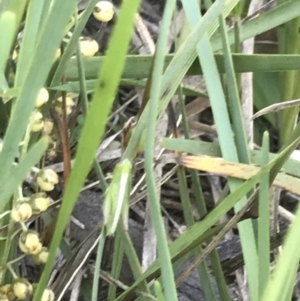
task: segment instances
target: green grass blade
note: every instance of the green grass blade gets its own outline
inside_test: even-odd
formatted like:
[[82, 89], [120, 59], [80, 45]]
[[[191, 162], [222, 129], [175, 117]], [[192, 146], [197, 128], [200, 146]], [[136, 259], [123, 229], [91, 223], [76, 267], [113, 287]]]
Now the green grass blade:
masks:
[[165, 8], [155, 53], [151, 87], [150, 92], [149, 108], [148, 119], [147, 117], [148, 124], [146, 132], [147, 136], [145, 150], [145, 167], [148, 199], [153, 225], [157, 239], [157, 244], [158, 258], [160, 262], [162, 271], [162, 281], [166, 299], [175, 301], [178, 300], [177, 295], [173, 271], [168, 247], [168, 243], [163, 218], [161, 214], [160, 203], [160, 199], [156, 189], [156, 184], [154, 171], [153, 167], [154, 163], [155, 137], [156, 127], [156, 120], [158, 104], [160, 100], [160, 95], [163, 88], [161, 79], [162, 77], [164, 66], [164, 60], [167, 47], [169, 32], [176, 1], [172, 0], [167, 0]]
[[102, 259], [105, 242], [105, 227], [103, 227], [101, 231], [100, 237], [98, 245], [97, 253], [97, 257], [95, 265], [95, 269], [93, 277], [92, 300], [91, 298], [91, 301], [97, 301], [98, 299], [98, 291], [100, 275], [100, 270]]
[[[186, 180], [186, 176], [185, 171], [183, 166], [179, 166], [177, 172], [178, 182], [179, 186], [181, 203], [183, 207], [183, 211], [185, 222], [187, 227], [191, 227], [195, 223], [193, 215], [193, 211], [191, 205], [191, 201], [189, 197], [189, 194]], [[198, 273], [205, 297], [208, 300], [216, 300], [216, 295], [212, 284], [210, 275], [208, 269], [207, 264], [203, 261], [198, 268]], [[199, 247], [193, 252], [196, 257], [201, 253], [202, 249], [203, 248]]]
[[[300, 50], [299, 32], [300, 22], [300, 14], [298, 14], [298, 17], [286, 23], [284, 27], [279, 27], [277, 31], [278, 35], [278, 49], [279, 53], [298, 54]], [[300, 81], [300, 73], [295, 71], [293, 72], [288, 72], [280, 73], [279, 78], [279, 84], [281, 99], [281, 101], [286, 101], [299, 98], [300, 96], [299, 79]], [[288, 137], [294, 128], [296, 119], [299, 111], [297, 107], [289, 108], [281, 112], [280, 113], [280, 123], [279, 132], [280, 144], [283, 145], [287, 142]], [[278, 4], [285, 3], [285, 0], [281, 0]]]
[[228, 107], [232, 122], [232, 128], [235, 135], [234, 136], [235, 143], [240, 163], [250, 163], [250, 157], [248, 148], [247, 143], [247, 139], [246, 132], [244, 124], [240, 98], [239, 93], [235, 71], [232, 59], [230, 47], [227, 32], [226, 24], [224, 18], [220, 16], [220, 30], [222, 33], [223, 42], [224, 62], [226, 73], [226, 77], [229, 103]]
[[154, 282], [154, 287], [157, 298], [158, 301], [166, 301], [166, 300], [162, 291], [162, 288], [159, 282], [157, 281]]
[[[82, 56], [81, 56], [79, 43], [78, 43], [76, 51], [77, 60], [78, 66], [79, 80], [80, 92], [79, 90], [82, 100], [82, 106], [84, 114], [86, 115], [88, 111], [88, 105], [89, 105], [86, 85], [85, 78], [85, 72], [82, 60]], [[102, 190], [102, 191], [106, 191], [108, 185], [107, 184], [101, 167], [99, 163], [95, 157], [93, 164], [98, 179], [100, 182], [99, 184]], [[94, 84], [93, 91], [95, 87], [95, 82]]]
[[32, 61], [35, 47], [40, 29], [37, 25], [40, 21], [41, 16], [43, 8], [43, 1], [37, 0], [33, 0], [29, 2], [27, 11], [24, 31], [21, 44], [20, 51], [18, 56], [18, 60], [15, 81], [15, 87], [20, 87], [22, 84], [28, 71], [30, 64]]
[[[6, 11], [0, 15], [0, 40], [2, 41], [0, 47], [0, 70], [1, 82], [5, 71], [7, 60], [9, 56], [10, 50], [12, 46], [14, 40], [14, 36], [16, 29], [16, 14], [10, 11]], [[1, 90], [2, 92], [2, 87]]]
[[[118, 279], [120, 275], [123, 260], [124, 256], [124, 246], [121, 242], [121, 236], [119, 232], [117, 230], [114, 241], [114, 247], [115, 249], [112, 260], [111, 275], [116, 279]], [[117, 288], [114, 284], [110, 284], [109, 286], [107, 298], [109, 300], [114, 300], [116, 297]]]
[[[270, 211], [269, 178], [269, 174], [267, 174], [260, 180], [259, 197], [259, 203], [258, 226], [258, 268], [259, 290], [259, 298], [261, 299], [265, 288], [267, 284], [269, 279], [270, 269]], [[263, 166], [267, 165], [269, 160], [269, 136], [267, 132], [264, 133], [262, 148], [262, 161]]]
[[[128, 231], [125, 230], [124, 227], [118, 227], [119, 234], [121, 239], [121, 242], [124, 248], [124, 251], [126, 255], [132, 271], [135, 279], [137, 279], [141, 277], [143, 273], [138, 256], [132, 242], [130, 237]], [[150, 295], [150, 291], [146, 281], [144, 280], [138, 286], [139, 290], [145, 294]], [[149, 298], [142, 296], [142, 300], [147, 301], [149, 300]]]
[[[271, 72], [293, 70], [300, 70], [300, 55], [290, 55], [286, 54], [284, 55], [272, 54], [268, 55], [262, 54], [255, 54], [251, 55], [232, 53], [232, 57], [235, 73], [250, 72], [258, 72], [267, 71]], [[126, 58], [126, 62], [122, 76], [122, 78], [130, 80], [142, 80], [148, 76], [153, 58], [153, 55], [128, 55]], [[86, 79], [92, 80], [96, 78], [98, 70], [102, 67], [105, 56], [98, 56], [100, 57], [83, 58], [83, 62], [86, 73]], [[79, 76], [77, 66], [77, 59], [71, 58], [66, 67], [65, 74], [66, 80], [71, 82], [78, 81]], [[193, 62], [187, 70], [186, 75], [195, 75], [204, 74], [198, 60], [194, 58]], [[214, 54], [219, 73], [225, 73], [225, 58], [223, 54]], [[165, 68], [167, 68], [176, 54], [168, 54], [165, 58]], [[58, 88], [55, 85], [53, 89]], [[93, 88], [92, 85], [89, 89]]]
[[291, 294], [294, 286], [292, 284], [294, 283], [297, 269], [300, 257], [299, 249], [300, 247], [300, 238], [299, 234], [300, 220], [300, 208], [298, 207], [295, 220], [294, 220], [283, 245], [283, 249], [280, 255], [274, 272], [266, 288], [263, 296], [262, 301], [267, 301], [271, 300], [276, 301], [287, 300], [287, 297], [292, 295]]

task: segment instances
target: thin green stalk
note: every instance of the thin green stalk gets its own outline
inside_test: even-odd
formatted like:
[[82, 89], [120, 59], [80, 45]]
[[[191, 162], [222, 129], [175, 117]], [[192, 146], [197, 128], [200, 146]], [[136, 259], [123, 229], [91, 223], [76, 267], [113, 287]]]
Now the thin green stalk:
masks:
[[[119, 231], [117, 231], [115, 236], [114, 243], [114, 250], [112, 262], [111, 274], [115, 279], [119, 278], [120, 273], [124, 256], [124, 247], [122, 243], [121, 244], [121, 239]], [[112, 282], [109, 286], [107, 300], [114, 300], [116, 297], [116, 287]]]
[[[205, 201], [203, 193], [201, 186], [200, 179], [196, 170], [190, 170], [190, 174], [191, 174], [194, 192], [194, 194], [196, 201], [196, 206], [197, 206], [200, 217], [205, 215], [207, 212]], [[190, 132], [188, 123], [188, 119], [186, 114], [185, 103], [182, 92], [181, 88], [178, 89], [180, 90], [179, 97], [179, 101], [180, 109], [182, 117], [182, 121], [183, 131], [185, 139], [189, 140], [190, 138]]]
[[228, 90], [229, 98], [228, 96], [229, 104], [228, 108], [232, 121], [232, 128], [235, 135], [234, 135], [236, 147], [240, 163], [250, 163], [250, 154], [249, 149], [247, 145], [247, 137], [243, 117], [240, 98], [238, 88], [232, 57], [232, 53], [231, 53], [226, 24], [222, 15], [219, 19], [220, 25], [220, 30], [222, 34], [223, 46], [224, 58], [224, 62], [226, 73], [226, 77], [228, 86]]
[[[266, 174], [260, 181], [259, 195], [258, 234], [258, 262], [259, 294], [259, 299], [261, 299], [269, 280], [270, 268], [270, 209], [269, 180], [269, 174]], [[269, 135], [266, 131], [263, 136], [262, 153], [262, 167], [266, 166], [269, 161]]]
[[[118, 230], [122, 244], [133, 274], [134, 278], [137, 279], [141, 277], [143, 273], [138, 256], [132, 242], [128, 232], [124, 227], [122, 223], [119, 223]], [[151, 296], [149, 288], [146, 280], [143, 280], [139, 286], [139, 290], [145, 294], [141, 296], [142, 300], [150, 300], [153, 298], [149, 298]]]
[[148, 121], [145, 156], [145, 166], [148, 197], [152, 219], [157, 239], [158, 257], [161, 264], [162, 276], [162, 280], [165, 292], [166, 299], [174, 301], [178, 300], [171, 261], [164, 224], [160, 208], [160, 203], [156, 188], [155, 177], [153, 169], [154, 162], [155, 136], [157, 110], [162, 86], [161, 85], [161, 78], [163, 73], [165, 57], [170, 26], [176, 1], [172, 0], [168, 0], [166, 4], [159, 35], [157, 46], [153, 72], [152, 83], [150, 94]]
[[97, 256], [94, 273], [93, 279], [92, 298], [91, 300], [93, 301], [97, 301], [98, 299], [98, 293], [99, 281], [100, 271], [103, 253], [105, 242], [106, 235], [105, 230], [107, 228], [103, 227], [102, 228], [98, 245]]
[[[191, 202], [188, 194], [188, 190], [186, 180], [186, 175], [184, 167], [180, 166], [177, 170], [177, 174], [179, 185], [181, 203], [182, 203], [185, 222], [187, 227], [191, 227], [194, 223], [194, 219], [191, 206]], [[201, 284], [206, 299], [212, 301], [217, 300], [216, 296], [211, 280], [211, 279], [206, 262], [202, 262], [197, 269], [198, 271]], [[193, 253], [196, 257], [202, 252], [202, 248], [198, 247]]]
[[[299, 14], [298, 17], [284, 24], [284, 26], [278, 27], [277, 31], [278, 35], [278, 52], [281, 54], [299, 54], [300, 48], [299, 34], [300, 20]], [[299, 86], [300, 72], [298, 71], [290, 71], [286, 72], [279, 73], [279, 84], [281, 101], [286, 101], [299, 98], [300, 96], [300, 90]], [[281, 146], [286, 143], [290, 134], [294, 128], [297, 120], [298, 111], [298, 107], [284, 109], [280, 114], [280, 123], [279, 132], [280, 144]], [[287, 0], [278, 0], [278, 5], [288, 2]]]
[[166, 300], [163, 293], [162, 288], [159, 282], [160, 281], [155, 281], [154, 283], [154, 287], [157, 298], [158, 301], [166, 301]]
[[26, 19], [25, 26], [22, 37], [22, 42], [19, 55], [18, 56], [18, 60], [16, 73], [14, 87], [20, 87], [23, 83], [29, 68], [31, 62], [33, 58], [33, 50], [36, 46], [38, 35], [40, 31], [40, 27], [36, 25], [40, 22], [43, 9], [43, 5], [44, 5], [43, 1], [37, 0], [28, 1], [29, 3], [26, 14]]
[[275, 270], [270, 278], [267, 286], [265, 289], [263, 296], [262, 301], [278, 301], [287, 300], [287, 296], [291, 296], [292, 292], [294, 286], [290, 284], [294, 283], [297, 270], [299, 264], [300, 254], [299, 252], [300, 244], [299, 227], [300, 229], [300, 207], [298, 207], [295, 220], [293, 221], [292, 225], [289, 229], [287, 236], [284, 242], [282, 252], [279, 257]]

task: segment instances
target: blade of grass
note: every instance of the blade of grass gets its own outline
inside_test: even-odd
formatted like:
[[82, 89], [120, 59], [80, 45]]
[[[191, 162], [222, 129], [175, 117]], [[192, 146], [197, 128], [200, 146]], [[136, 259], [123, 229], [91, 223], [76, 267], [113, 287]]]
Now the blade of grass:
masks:
[[157, 298], [158, 301], [166, 301], [166, 300], [162, 291], [162, 288], [159, 282], [157, 281], [155, 281], [154, 284], [154, 288]]
[[[0, 50], [0, 70], [1, 82], [3, 79], [5, 70], [8, 57], [9, 57], [10, 51], [15, 38], [15, 35], [18, 24], [17, 23], [17, 16], [15, 11], [5, 10], [0, 16], [0, 38], [2, 42], [1, 41]], [[1, 90], [2, 92], [2, 87]]]
[[[245, 55], [246, 54], [231, 53], [234, 69], [236, 73], [249, 72], [275, 71], [298, 70], [300, 69], [300, 55], [276, 54], [267, 55], [263, 54]], [[131, 79], [142, 80], [148, 76], [153, 58], [153, 55], [128, 55], [126, 58], [126, 62], [122, 76], [125, 79]], [[83, 58], [83, 62], [86, 73], [86, 78], [91, 80], [96, 78], [98, 69], [102, 67], [105, 56], [98, 56], [100, 57]], [[77, 62], [75, 58], [71, 58], [68, 62], [65, 71], [66, 80], [71, 82], [74, 81], [78, 81], [79, 76], [77, 66]], [[196, 75], [203, 74], [203, 71], [198, 61], [194, 58], [193, 62], [186, 73], [186, 75]], [[214, 54], [219, 73], [225, 73], [225, 59], [224, 54]], [[164, 68], [167, 68], [176, 54], [168, 54], [165, 58]], [[53, 89], [58, 89], [58, 86], [53, 86]], [[88, 88], [94, 88], [93, 86]]]
[[100, 270], [102, 259], [104, 246], [105, 244], [105, 227], [103, 227], [101, 231], [98, 247], [97, 252], [97, 254], [93, 279], [92, 296], [91, 301], [97, 301], [98, 299], [98, 291], [100, 274]]
[[[124, 63], [134, 25], [135, 15], [141, 0], [134, 0], [129, 2], [123, 2], [118, 21], [114, 30], [103, 67], [100, 72], [96, 90], [84, 125], [79, 143], [74, 166], [70, 176], [63, 200], [59, 213], [57, 224], [49, 252], [49, 257], [38, 286], [33, 300], [38, 301], [41, 297], [52, 267], [56, 252], [62, 237], [64, 229], [84, 182], [92, 164], [96, 150], [105, 128], [106, 123], [111, 107], [120, 79], [124, 65]], [[101, 117], [98, 115], [101, 111]], [[111, 74], [113, 69], [113, 77]]]
[[[269, 279], [270, 269], [270, 206], [269, 183], [270, 181], [268, 173], [260, 180], [259, 197], [258, 232], [258, 270], [259, 292], [259, 299], [261, 299], [263, 295], [264, 291]], [[267, 132], [265, 132], [263, 137], [262, 150], [262, 167], [268, 164], [269, 160], [269, 136]]]
[[[183, 156], [177, 161], [182, 165], [188, 168], [195, 168], [195, 169], [227, 177], [241, 179], [245, 180], [248, 179], [260, 170], [260, 168], [254, 166], [238, 163], [234, 163], [218, 158], [213, 158], [205, 156]], [[285, 189], [297, 195], [300, 195], [300, 179], [294, 178], [284, 174], [278, 173], [278, 170], [273, 169], [275, 170], [271, 172], [273, 173], [270, 178], [270, 184], [271, 184], [282, 189]]]
[[40, 22], [38, 27], [40, 28], [44, 28], [42, 27], [44, 26], [47, 19], [47, 15], [48, 15], [51, 8], [51, 5], [53, 1], [51, 0], [44, 0], [43, 2], [43, 6], [42, 17], [40, 18]]
[[159, 196], [158, 196], [156, 188], [155, 177], [153, 168], [154, 162], [155, 136], [157, 109], [160, 98], [160, 94], [163, 87], [161, 81], [164, 65], [164, 59], [167, 47], [169, 32], [176, 1], [172, 0], [167, 0], [160, 29], [160, 32], [157, 43], [151, 83], [150, 94], [147, 132], [145, 151], [145, 167], [147, 188], [149, 205], [154, 228], [157, 239], [158, 258], [160, 262], [162, 271], [162, 281], [166, 299], [175, 301], [178, 300], [172, 266], [168, 246], [167, 238], [163, 220], [161, 213]]
[[[298, 17], [288, 22], [283, 26], [278, 28], [277, 32], [278, 34], [278, 53], [298, 54], [300, 50], [299, 34], [300, 20], [299, 13]], [[286, 101], [298, 98], [300, 97], [299, 81], [300, 77], [300, 72], [285, 72], [279, 74], [279, 87], [280, 91], [281, 101]], [[288, 137], [294, 128], [298, 112], [298, 108], [290, 108], [280, 113], [280, 123], [279, 132], [280, 144], [283, 145], [287, 141]], [[285, 0], [279, 0], [277, 5], [284, 4], [288, 1]]]
[[[112, 262], [111, 275], [116, 279], [118, 279], [120, 274], [123, 260], [124, 256], [124, 247], [122, 243], [121, 242], [121, 237], [119, 232], [117, 231], [116, 236], [115, 234], [114, 249], [115, 250], [113, 255]], [[110, 284], [109, 286], [107, 298], [109, 300], [114, 300], [116, 297], [117, 288], [114, 284]]]
[[228, 104], [229, 112], [232, 122], [232, 127], [234, 134], [234, 138], [239, 160], [242, 163], [250, 164], [250, 156], [247, 141], [246, 131], [244, 123], [240, 97], [233, 63], [227, 31], [226, 24], [224, 19], [222, 16], [219, 18], [220, 24], [220, 31], [222, 34], [223, 43], [224, 61], [225, 68], [226, 72], [226, 76], [228, 96], [229, 103]]
[[22, 41], [18, 58], [17, 68], [16, 73], [14, 87], [20, 87], [23, 83], [28, 70], [33, 58], [34, 50], [35, 49], [38, 36], [40, 29], [37, 25], [40, 21], [43, 9], [43, 1], [37, 0], [33, 0], [29, 2], [27, 10], [25, 26], [24, 31], [22, 37]]
[[[191, 227], [194, 223], [194, 219], [191, 204], [191, 200], [190, 200], [187, 186], [186, 177], [185, 171], [183, 166], [179, 166], [177, 172], [178, 182], [179, 186], [180, 198], [183, 209], [184, 219], [187, 227]], [[210, 277], [211, 279], [208, 269], [207, 264], [204, 262], [198, 266], [198, 272], [201, 284], [206, 300], [216, 300], [216, 296]], [[200, 247], [193, 252], [193, 256], [198, 256], [202, 253], [202, 248]]]
[[288, 232], [287, 236], [283, 245], [283, 249], [280, 255], [274, 272], [272, 276], [269, 281], [268, 285], [265, 290], [262, 300], [263, 301], [275, 300], [274, 301], [288, 300], [287, 297], [291, 296], [294, 285], [291, 285], [294, 283], [300, 257], [299, 249], [300, 247], [300, 238], [299, 234], [300, 220], [300, 209], [299, 206], [296, 213], [296, 217], [291, 226]]
[[[133, 245], [130, 237], [128, 231], [123, 227], [118, 226], [118, 229], [123, 247], [130, 265], [132, 271], [135, 279], [137, 279], [142, 276], [143, 273], [141, 265], [135, 249]], [[145, 293], [145, 295], [151, 295], [146, 281], [145, 280], [140, 283], [139, 287], [138, 287], [141, 292]], [[152, 300], [144, 296], [141, 296], [142, 300]]]

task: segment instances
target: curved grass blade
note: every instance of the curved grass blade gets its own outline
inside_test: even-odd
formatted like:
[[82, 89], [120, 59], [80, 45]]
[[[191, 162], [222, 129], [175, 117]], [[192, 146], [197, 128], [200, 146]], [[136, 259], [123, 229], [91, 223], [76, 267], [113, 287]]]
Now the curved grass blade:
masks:
[[296, 100], [285, 101], [280, 103], [275, 103], [259, 111], [253, 115], [252, 119], [255, 119], [266, 114], [276, 112], [291, 107], [300, 106], [300, 99], [296, 99]]
[[156, 49], [155, 57], [153, 67], [153, 71], [151, 79], [150, 96], [148, 104], [149, 110], [147, 118], [148, 124], [146, 132], [145, 161], [145, 166], [148, 200], [154, 229], [157, 240], [158, 259], [160, 262], [162, 273], [162, 282], [164, 289], [165, 298], [168, 300], [178, 300], [172, 266], [168, 246], [167, 236], [162, 215], [161, 216], [160, 201], [156, 188], [155, 176], [153, 167], [154, 165], [154, 159], [156, 124], [157, 121], [156, 114], [160, 99], [161, 91], [165, 88], [162, 84], [162, 77], [164, 66], [164, 60], [167, 47], [170, 26], [176, 1], [172, 0], [168, 0], [166, 3]]

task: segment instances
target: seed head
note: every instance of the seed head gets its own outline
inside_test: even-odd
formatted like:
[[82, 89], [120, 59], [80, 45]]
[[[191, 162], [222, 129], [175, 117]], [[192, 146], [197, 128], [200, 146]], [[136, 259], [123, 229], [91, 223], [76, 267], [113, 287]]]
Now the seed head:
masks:
[[18, 299], [25, 300], [28, 295], [32, 294], [33, 288], [32, 286], [27, 279], [23, 278], [19, 278], [15, 280], [13, 284], [13, 291], [15, 295]]
[[42, 170], [37, 174], [37, 183], [40, 188], [44, 191], [51, 191], [53, 190], [55, 185], [58, 183], [59, 179], [57, 173], [51, 169], [47, 168]]
[[32, 231], [30, 230], [26, 232], [24, 232], [20, 235], [19, 242], [19, 247], [22, 252], [26, 254], [36, 255], [40, 253], [42, 250], [42, 245], [40, 241], [38, 233], [36, 231]]
[[26, 222], [33, 214], [31, 206], [28, 202], [24, 201], [18, 201], [13, 207], [11, 211], [11, 218], [16, 222], [21, 222], [19, 221]]
[[96, 5], [93, 12], [93, 16], [98, 20], [102, 22], [108, 22], [113, 18], [114, 14], [114, 8], [113, 4], [109, 1], [99, 1]]

